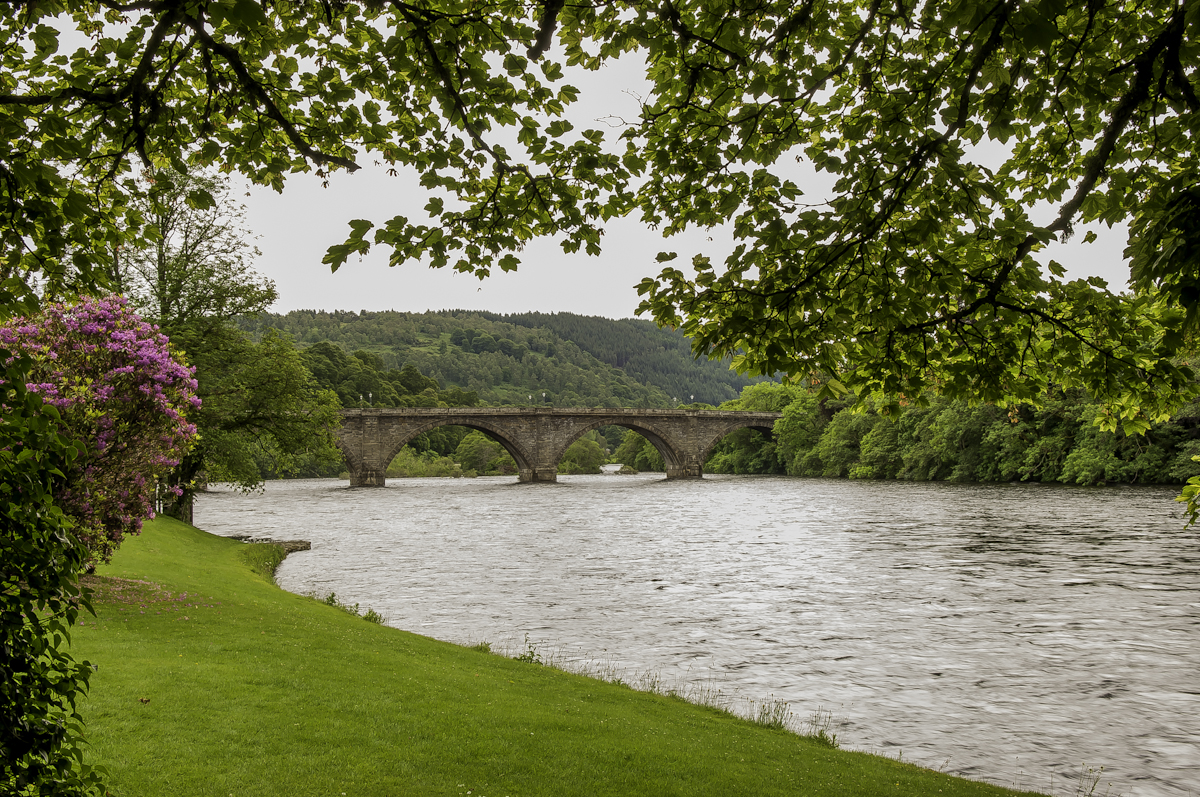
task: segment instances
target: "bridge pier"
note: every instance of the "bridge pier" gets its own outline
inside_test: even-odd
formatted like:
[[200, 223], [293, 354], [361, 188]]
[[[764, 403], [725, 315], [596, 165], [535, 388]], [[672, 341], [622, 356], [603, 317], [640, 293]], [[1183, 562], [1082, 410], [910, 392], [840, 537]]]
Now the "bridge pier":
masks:
[[518, 483], [551, 482], [557, 482], [557, 466], [550, 468], [545, 467], [531, 468], [523, 468], [519, 470], [518, 477]]
[[537, 482], [556, 482], [558, 473], [557, 468], [557, 462], [553, 466], [547, 466], [537, 467], [532, 470], [533, 477], [530, 481]]
[[386, 483], [385, 470], [378, 468], [350, 468], [350, 487], [383, 487]]

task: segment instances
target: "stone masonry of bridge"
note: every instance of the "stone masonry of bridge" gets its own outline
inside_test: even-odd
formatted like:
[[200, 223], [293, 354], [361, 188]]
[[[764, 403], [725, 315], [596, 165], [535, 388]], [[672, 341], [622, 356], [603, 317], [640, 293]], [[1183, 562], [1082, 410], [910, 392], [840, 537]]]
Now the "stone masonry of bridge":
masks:
[[701, 478], [704, 461], [714, 445], [726, 435], [740, 428], [753, 428], [770, 433], [781, 413], [702, 410], [555, 408], [533, 407], [502, 407], [498, 408], [422, 408], [350, 409], [342, 411], [343, 422], [337, 436], [350, 470], [351, 487], [384, 486], [386, 468], [401, 448], [419, 434], [443, 425], [457, 425], [481, 431], [499, 442], [517, 462], [520, 482], [552, 482], [557, 480], [557, 465], [569, 446], [589, 431], [612, 424], [632, 429], [650, 441], [664, 458], [667, 478]]

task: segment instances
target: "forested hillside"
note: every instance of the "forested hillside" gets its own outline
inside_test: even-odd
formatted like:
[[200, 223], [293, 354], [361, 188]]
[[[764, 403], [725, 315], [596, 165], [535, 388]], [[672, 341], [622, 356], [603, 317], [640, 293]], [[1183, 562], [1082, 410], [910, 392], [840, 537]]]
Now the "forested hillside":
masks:
[[726, 363], [692, 357], [688, 341], [680, 333], [659, 329], [649, 322], [630, 319], [620, 321], [569, 314], [526, 314], [510, 316], [454, 310], [426, 313], [327, 311], [304, 310], [242, 319], [241, 327], [256, 338], [272, 327], [287, 333], [303, 348], [329, 342], [347, 354], [368, 353], [338, 372], [338, 382], [320, 380], [340, 394], [344, 404], [357, 403], [357, 397], [374, 404], [394, 405], [392, 392], [379, 381], [400, 384], [385, 375], [408, 366], [437, 381], [441, 390], [457, 389], [475, 394], [480, 403], [490, 405], [542, 403], [559, 406], [660, 407], [695, 402], [714, 404], [735, 398], [751, 381], [729, 370]]
[[617, 320], [566, 313], [549, 314], [532, 312], [506, 315], [483, 313], [484, 317], [529, 328], [546, 328], [563, 339], [572, 341], [582, 349], [606, 364], [620, 368], [640, 382], [657, 386], [682, 402], [718, 403], [736, 398], [742, 389], [753, 381], [729, 369], [728, 360], [711, 361], [706, 357], [693, 358], [690, 340], [677, 331], [662, 329], [650, 321], [630, 318]]

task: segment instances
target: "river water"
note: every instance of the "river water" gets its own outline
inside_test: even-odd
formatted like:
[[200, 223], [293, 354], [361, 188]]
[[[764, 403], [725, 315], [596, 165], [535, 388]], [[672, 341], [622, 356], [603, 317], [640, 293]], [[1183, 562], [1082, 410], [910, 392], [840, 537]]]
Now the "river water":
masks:
[[599, 660], [633, 674], [653, 672], [670, 684], [701, 684], [741, 698], [787, 701], [798, 718], [829, 709], [842, 747], [869, 750], [972, 778], [1057, 794], [1077, 794], [1081, 773], [1099, 775], [1096, 794], [1161, 797], [1200, 796], [1200, 531], [1184, 529], [1175, 488], [975, 485], [712, 476], [693, 482], [644, 475], [561, 477], [558, 484], [517, 484], [510, 478], [392, 480], [385, 489], [351, 489], [337, 479], [272, 482], [257, 496], [217, 489], [197, 499], [196, 523], [210, 532], [311, 540], [313, 550], [288, 556], [277, 574], [282, 587], [371, 607], [395, 626], [453, 642], [524, 645], [525, 635], [541, 650]]

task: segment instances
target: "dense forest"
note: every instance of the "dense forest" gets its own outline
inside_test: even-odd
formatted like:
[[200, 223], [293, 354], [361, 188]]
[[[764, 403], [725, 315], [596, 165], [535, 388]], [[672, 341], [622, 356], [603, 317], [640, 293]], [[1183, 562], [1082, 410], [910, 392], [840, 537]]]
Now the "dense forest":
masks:
[[[680, 333], [658, 329], [651, 322], [628, 319], [619, 321], [571, 314], [526, 314], [510, 316], [454, 310], [426, 313], [326, 311], [303, 310], [241, 319], [241, 328], [257, 339], [269, 329], [284, 331], [303, 347], [327, 343], [362, 358], [373, 354], [378, 372], [387, 374], [411, 366], [438, 383], [438, 389], [457, 389], [474, 393], [480, 403], [488, 405], [546, 404], [554, 406], [667, 407], [695, 401], [715, 404], [735, 398], [752, 381], [729, 370], [727, 363], [692, 357], [689, 341]], [[389, 391], [378, 392], [370, 386], [374, 381], [355, 372], [346, 374], [342, 384], [324, 383], [337, 392], [346, 406], [363, 402], [379, 406], [398, 406]]]

